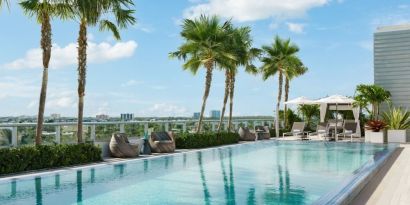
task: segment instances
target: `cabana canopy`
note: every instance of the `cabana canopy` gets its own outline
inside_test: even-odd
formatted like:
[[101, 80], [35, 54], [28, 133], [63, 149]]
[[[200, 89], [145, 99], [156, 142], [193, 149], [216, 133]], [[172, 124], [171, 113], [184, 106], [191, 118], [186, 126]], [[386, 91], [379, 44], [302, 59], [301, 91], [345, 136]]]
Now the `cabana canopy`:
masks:
[[354, 107], [353, 104], [356, 101], [353, 99], [345, 96], [339, 95], [333, 95], [328, 97], [327, 97], [314, 101], [318, 104], [320, 104], [320, 122], [324, 122], [327, 110], [352, 110], [355, 120], [358, 124], [357, 128], [356, 133], [360, 134], [360, 122], [359, 118], [360, 112], [360, 108], [358, 107]]
[[301, 97], [299, 97], [292, 100], [290, 100], [284, 103], [285, 104], [294, 104], [298, 105], [309, 104], [318, 104], [314, 102], [316, 101], [314, 101], [309, 99], [303, 96]]

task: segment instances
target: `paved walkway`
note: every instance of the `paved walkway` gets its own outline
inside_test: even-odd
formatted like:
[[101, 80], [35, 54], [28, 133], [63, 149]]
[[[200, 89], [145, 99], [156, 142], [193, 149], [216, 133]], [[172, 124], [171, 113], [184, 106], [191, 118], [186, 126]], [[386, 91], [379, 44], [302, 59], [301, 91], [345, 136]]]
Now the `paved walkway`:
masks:
[[410, 205], [410, 145], [408, 144], [406, 145], [401, 145], [400, 149], [396, 150], [392, 157], [381, 169], [369, 183], [365, 187], [353, 201], [351, 204], [356, 205], [362, 205], [366, 204], [371, 205]]

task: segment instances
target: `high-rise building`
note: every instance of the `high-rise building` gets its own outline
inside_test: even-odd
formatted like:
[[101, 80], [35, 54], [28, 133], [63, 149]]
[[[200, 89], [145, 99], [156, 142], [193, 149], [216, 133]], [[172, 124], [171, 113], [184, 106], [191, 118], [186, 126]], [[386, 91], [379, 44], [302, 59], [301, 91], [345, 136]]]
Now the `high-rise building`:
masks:
[[193, 115], [194, 120], [195, 119], [199, 119], [200, 117], [200, 112], [194, 112]]
[[124, 121], [129, 121], [133, 119], [134, 118], [134, 114], [128, 113], [122, 113], [121, 116], [121, 120]]
[[221, 114], [222, 113], [218, 110], [211, 110], [210, 113], [210, 118], [216, 119], [220, 118]]
[[[391, 98], [394, 106], [402, 106], [405, 108], [410, 108], [410, 23], [409, 25], [387, 26], [378, 28], [374, 35], [374, 83], [382, 87], [391, 92]], [[386, 106], [382, 106], [381, 110], [386, 109]]]
[[101, 120], [108, 120], [109, 118], [109, 116], [105, 114], [98, 114], [100, 115], [96, 115], [96, 119]]

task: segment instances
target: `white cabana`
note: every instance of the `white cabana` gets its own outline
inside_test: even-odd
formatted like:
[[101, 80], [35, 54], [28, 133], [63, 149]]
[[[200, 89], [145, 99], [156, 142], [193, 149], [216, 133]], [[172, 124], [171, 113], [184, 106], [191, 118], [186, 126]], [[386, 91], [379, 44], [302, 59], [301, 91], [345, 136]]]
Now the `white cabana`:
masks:
[[345, 110], [352, 110], [354, 115], [355, 121], [358, 125], [356, 131], [359, 135], [361, 134], [360, 129], [360, 122], [359, 118], [360, 112], [360, 108], [358, 107], [354, 107], [353, 104], [355, 102], [354, 99], [345, 96], [339, 95], [334, 95], [327, 97], [314, 101], [318, 104], [320, 104], [320, 122], [324, 122], [327, 110], [334, 110], [338, 111]]

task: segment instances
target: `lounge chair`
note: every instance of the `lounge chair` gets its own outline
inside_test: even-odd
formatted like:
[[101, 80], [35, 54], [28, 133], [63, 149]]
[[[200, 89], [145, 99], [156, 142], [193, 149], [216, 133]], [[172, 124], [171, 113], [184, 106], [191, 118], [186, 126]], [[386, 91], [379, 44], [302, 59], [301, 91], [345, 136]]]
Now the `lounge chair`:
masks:
[[325, 140], [329, 133], [328, 127], [328, 123], [319, 123], [317, 126], [316, 131], [314, 132], [309, 132], [308, 134], [308, 138], [311, 138], [311, 136], [318, 136], [320, 138], [321, 136]]
[[357, 136], [361, 137], [356, 133], [357, 127], [357, 122], [351, 121], [346, 120], [343, 125], [343, 132], [337, 135], [340, 136], [344, 136], [342, 137], [346, 138], [346, 136], [350, 136], [350, 140], [352, 141], [353, 140], [353, 136]]
[[265, 140], [270, 139], [270, 134], [269, 127], [267, 126], [255, 126], [255, 132], [258, 140]]
[[172, 132], [152, 132], [150, 137], [149, 139], [149, 143], [152, 151], [158, 153], [170, 153], [175, 151], [175, 144], [174, 137]]
[[292, 128], [290, 132], [286, 132], [282, 134], [282, 137], [289, 136], [296, 136], [301, 135], [303, 138], [305, 126], [305, 122], [294, 122], [292, 126]]
[[129, 141], [127, 136], [123, 133], [114, 133], [112, 136], [109, 146], [111, 154], [113, 157], [124, 158], [138, 157], [139, 156], [140, 148], [140, 144], [131, 144]]
[[250, 131], [248, 127], [240, 127], [238, 131], [240, 141], [255, 141], [256, 139], [256, 135], [255, 133]]

